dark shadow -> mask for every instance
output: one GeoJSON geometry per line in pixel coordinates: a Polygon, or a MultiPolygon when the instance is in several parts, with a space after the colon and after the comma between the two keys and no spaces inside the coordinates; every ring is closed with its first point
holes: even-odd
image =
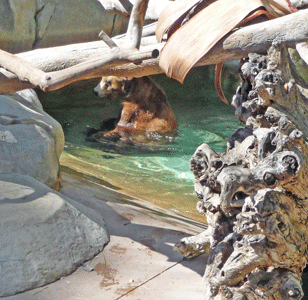
{"type": "Polygon", "coordinates": [[[36,180],[29,176],[25,176],[21,177],[21,176],[8,175],[6,176],[1,178],[2,183],[3,182],[14,183],[21,185],[30,192],[28,194],[26,191],[25,195],[19,198],[3,198],[0,202],[2,204],[18,204],[25,203],[37,200],[39,198],[46,196],[46,194],[53,190],[49,188],[45,185],[36,180]],[[20,182],[19,178],[23,178],[24,182],[20,182]],[[39,191],[37,187],[41,187],[39,191]]]}
{"type": "Polygon", "coordinates": [[[145,202],[101,186],[95,186],[83,178],[76,178],[76,185],[74,183],[73,191],[66,191],[64,186],[63,194],[80,203],[89,208],[93,209],[103,217],[110,236],[118,236],[128,238],[143,245],[156,252],[168,257],[168,261],[175,262],[179,262],[184,266],[193,270],[202,276],[204,272],[207,257],[205,255],[192,259],[186,259],[179,253],[173,251],[173,245],[183,238],[192,235],[187,232],[168,228],[169,223],[171,228],[178,224],[184,229],[186,223],[188,228],[191,224],[194,228],[200,232],[206,229],[206,225],[185,217],[175,215],[152,207],[147,207],[145,202]],[[140,224],[140,220],[134,222],[135,217],[134,210],[138,214],[142,214],[145,218],[149,217],[149,221],[144,222],[149,223],[151,219],[157,220],[155,222],[166,224],[166,227],[162,226],[153,226],[144,224],[140,224]],[[119,207],[119,203],[122,210],[127,206],[127,212],[120,213],[113,207],[119,207]],[[83,190],[89,186],[89,193],[87,192],[88,198],[83,196],[84,192],[83,190]],[[80,181],[85,183],[77,185],[80,181]]]}

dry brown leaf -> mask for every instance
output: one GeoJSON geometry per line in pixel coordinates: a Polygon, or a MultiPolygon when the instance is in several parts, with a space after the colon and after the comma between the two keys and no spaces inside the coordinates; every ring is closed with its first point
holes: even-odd
{"type": "MultiPolygon", "coordinates": [[[[287,0],[218,0],[209,5],[194,16],[174,33],[168,40],[161,53],[160,60],[160,66],[168,76],[176,79],[182,82],[190,69],[223,37],[232,30],[253,11],[263,7],[274,17],[278,17],[292,12],[287,0]]],[[[187,1],[183,0],[178,0],[166,8],[166,12],[162,13],[158,28],[158,35],[162,38],[163,34],[172,28],[171,22],[166,21],[168,15],[174,22],[178,22],[179,19],[183,19],[191,6],[185,6],[183,2],[188,2],[191,4],[198,2],[191,0],[187,1]],[[172,13],[171,6],[173,6],[176,16],[172,19],[172,13]],[[176,9],[176,3],[179,3],[179,9],[176,9]],[[166,24],[168,26],[163,29],[166,24]]]]}
{"type": "Polygon", "coordinates": [[[178,0],[170,4],[164,9],[159,18],[157,27],[156,31],[156,35],[158,42],[161,42],[165,34],[168,33],[171,26],[174,26],[174,24],[181,23],[185,16],[193,6],[197,4],[201,0],[178,0]]]}

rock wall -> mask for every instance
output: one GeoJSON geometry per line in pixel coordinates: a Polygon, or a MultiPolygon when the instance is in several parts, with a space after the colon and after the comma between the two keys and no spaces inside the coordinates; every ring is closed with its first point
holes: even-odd
{"type": "Polygon", "coordinates": [[[1,22],[0,26],[1,32],[0,45],[0,49],[13,53],[17,53],[26,51],[37,48],[41,48],[53,46],[64,45],[72,43],[84,42],[98,40],[98,34],[102,29],[111,36],[123,33],[126,29],[128,21],[126,17],[105,10],[101,4],[96,0],[25,0],[21,1],[17,0],[0,0],[0,12],[1,22]]]}
{"type": "Polygon", "coordinates": [[[113,12],[107,10],[96,0],[37,0],[35,13],[34,17],[35,21],[35,39],[32,48],[42,48],[90,41],[99,40],[98,34],[102,29],[110,36],[114,36],[126,32],[126,28],[128,23],[128,18],[113,12]]]}

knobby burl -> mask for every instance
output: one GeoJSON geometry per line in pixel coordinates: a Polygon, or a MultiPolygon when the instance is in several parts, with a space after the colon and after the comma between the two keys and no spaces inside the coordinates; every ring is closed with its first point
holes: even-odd
{"type": "Polygon", "coordinates": [[[307,108],[307,89],[299,78],[286,47],[275,45],[270,48],[267,56],[253,54],[241,62],[240,74],[242,82],[233,98],[232,104],[236,109],[236,114],[245,127],[240,129],[229,138],[226,153],[217,153],[206,144],[199,146],[191,159],[191,169],[195,176],[195,190],[200,200],[197,205],[198,211],[206,216],[209,229],[196,236],[182,239],[175,247],[175,251],[182,252],[185,257],[193,257],[205,252],[209,252],[204,276],[206,289],[205,298],[209,300],[228,299],[302,299],[301,275],[307,261],[308,233],[307,227],[308,217],[308,190],[306,177],[307,169],[307,148],[306,139],[308,131],[306,118],[307,108]]]}

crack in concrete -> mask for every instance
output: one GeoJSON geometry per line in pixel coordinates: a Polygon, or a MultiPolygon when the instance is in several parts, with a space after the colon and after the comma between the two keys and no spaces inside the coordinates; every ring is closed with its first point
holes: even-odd
{"type": "Polygon", "coordinates": [[[182,259],[171,266],[165,269],[159,273],[150,278],[144,282],[143,282],[137,286],[136,286],[127,292],[115,299],[113,300],[118,300],[122,298],[130,293],[134,291],[140,287],[151,281],[162,274],[174,267],[178,265],[180,263],[184,261],[184,258],[182,259]]]}

